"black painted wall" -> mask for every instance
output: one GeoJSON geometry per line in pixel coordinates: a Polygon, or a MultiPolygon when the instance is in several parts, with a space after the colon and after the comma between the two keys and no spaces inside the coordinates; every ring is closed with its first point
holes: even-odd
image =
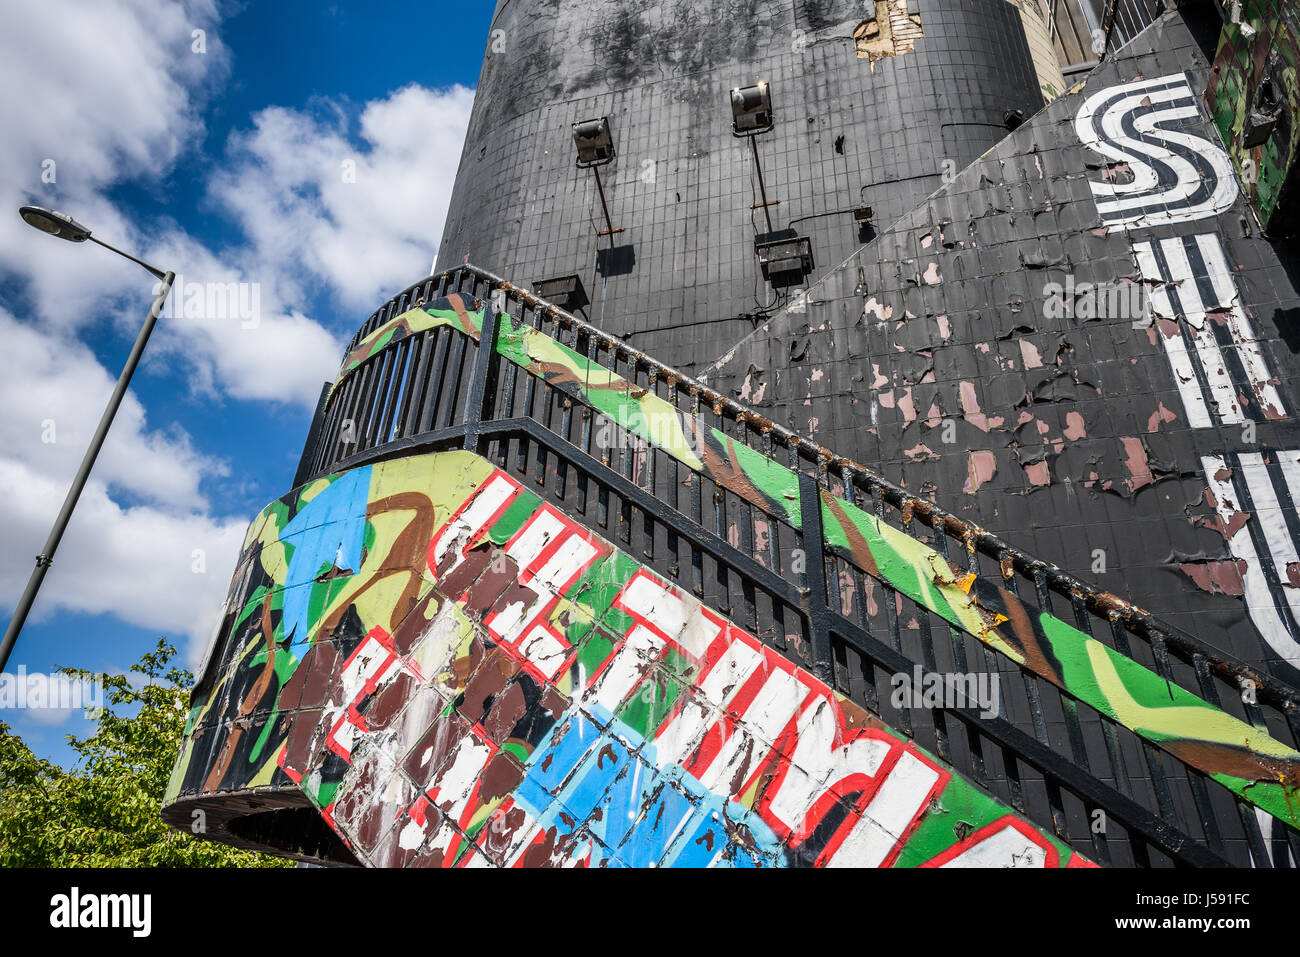
{"type": "MultiPolygon", "coordinates": [[[[784,425],[884,474],[1016,545],[1291,683],[1300,679],[1299,567],[1290,556],[1300,548],[1296,479],[1300,474],[1300,341],[1295,330],[1300,300],[1284,247],[1262,234],[1242,195],[1217,215],[1108,232],[1089,185],[1119,170],[1079,141],[1075,120],[1084,101],[1099,91],[1140,80],[1183,75],[1198,99],[1205,88],[1218,22],[1211,7],[1200,18],[1172,16],[1156,24],[1091,74],[1082,92],[1059,99],[811,289],[804,308],[785,312],[732,348],[701,378],[784,425]],[[1202,382],[1180,391],[1160,337],[1192,332],[1185,305],[1201,282],[1188,278],[1176,287],[1184,308],[1157,313],[1154,327],[1126,316],[1075,316],[1048,309],[1047,284],[1104,283],[1119,288],[1157,288],[1136,260],[1135,245],[1196,239],[1221,247],[1238,303],[1254,334],[1249,346],[1266,370],[1282,407],[1264,412],[1241,376],[1239,355],[1224,331],[1227,309],[1211,309],[1205,328],[1221,345],[1224,367],[1247,421],[1229,423],[1211,400],[1212,424],[1193,423],[1183,392],[1211,395],[1202,382]],[[1208,490],[1216,477],[1236,486],[1226,528],[1208,490]],[[1206,469],[1207,459],[1224,461],[1223,469],[1206,469]]],[[[1219,142],[1203,106],[1180,128],[1212,145],[1219,142]]]]}
{"type": "Polygon", "coordinates": [[[775,230],[791,228],[812,239],[817,275],[840,263],[870,238],[853,222],[852,208],[870,204],[881,231],[941,185],[944,170],[959,171],[1007,134],[1003,116],[1015,108],[1031,115],[1043,105],[1017,8],[1003,0],[911,0],[925,33],[910,52],[873,62],[858,56],[852,34],[865,15],[860,0],[501,0],[491,28],[478,93],[438,260],[439,269],[468,260],[522,284],[578,273],[591,301],[585,318],[689,373],[753,330],[757,322],[789,300],[763,282],[753,248],[755,233],[767,230],[762,213],[750,210],[758,191],[749,143],[732,135],[729,90],[765,78],[772,85],[776,128],[757,139],[775,230]],[[618,156],[601,171],[619,247],[602,274],[598,255],[603,218],[592,174],[576,168],[571,123],[609,115],[618,156]]]}

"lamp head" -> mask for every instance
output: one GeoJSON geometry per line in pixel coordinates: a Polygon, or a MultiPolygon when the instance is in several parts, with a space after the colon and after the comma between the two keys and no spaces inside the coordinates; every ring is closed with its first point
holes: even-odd
{"type": "Polygon", "coordinates": [[[53,236],[73,242],[83,242],[90,238],[91,231],[64,213],[37,206],[22,206],[19,211],[21,218],[30,225],[53,236]]]}
{"type": "Polygon", "coordinates": [[[573,137],[578,156],[578,166],[583,167],[602,165],[613,160],[614,149],[608,116],[573,124],[573,137]]]}
{"type": "Polygon", "coordinates": [[[738,136],[753,135],[771,130],[773,126],[772,104],[770,88],[764,80],[753,86],[733,89],[730,96],[733,119],[733,133],[738,136]]]}

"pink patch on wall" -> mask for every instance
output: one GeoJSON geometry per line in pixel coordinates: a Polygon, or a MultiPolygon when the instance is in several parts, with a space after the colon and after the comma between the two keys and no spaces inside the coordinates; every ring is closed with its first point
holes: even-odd
{"type": "Polygon", "coordinates": [[[1086,437],[1087,436],[1085,422],[1081,414],[1072,411],[1067,413],[1066,418],[1066,426],[1063,431],[1066,439],[1073,441],[1086,437]]]}
{"type": "Polygon", "coordinates": [[[893,312],[892,307],[883,305],[874,296],[864,304],[864,315],[873,315],[878,320],[882,321],[890,318],[893,312]]]}
{"type": "Polygon", "coordinates": [[[1244,593],[1243,576],[1247,566],[1244,560],[1233,560],[1214,562],[1182,563],[1178,566],[1200,589],[1209,593],[1240,596],[1244,593]]]}
{"type": "Polygon", "coordinates": [[[976,396],[973,382],[963,380],[959,384],[959,396],[966,420],[975,427],[987,432],[992,428],[1000,427],[1004,421],[1003,417],[997,416],[990,418],[981,411],[976,396]]]}
{"type": "Polygon", "coordinates": [[[1148,464],[1146,450],[1140,438],[1134,437],[1119,437],[1125,449],[1125,466],[1131,476],[1127,483],[1131,492],[1135,492],[1139,489],[1153,482],[1153,478],[1148,464]]]}
{"type": "Polygon", "coordinates": [[[1175,413],[1168,409],[1160,402],[1156,411],[1152,413],[1148,421],[1147,432],[1152,433],[1159,431],[1161,424],[1175,421],[1177,417],[1175,413]]]}
{"type": "Polygon", "coordinates": [[[910,424],[917,419],[917,414],[911,389],[909,388],[901,393],[898,400],[898,408],[904,419],[904,425],[910,424]]]}
{"type": "Polygon", "coordinates": [[[968,494],[974,494],[982,484],[987,483],[996,473],[996,460],[994,454],[990,451],[973,451],[968,454],[968,476],[963,491],[968,494]]]}
{"type": "MultiPolygon", "coordinates": [[[[1207,504],[1216,510],[1213,519],[1205,524],[1209,527],[1214,528],[1228,540],[1239,532],[1251,518],[1251,513],[1240,510],[1234,501],[1227,501],[1223,504],[1228,514],[1226,520],[1218,512],[1219,503],[1213,489],[1207,487],[1205,495],[1207,504]]],[[[1226,482],[1231,475],[1231,470],[1224,468],[1218,470],[1214,477],[1217,482],[1226,482]]]]}

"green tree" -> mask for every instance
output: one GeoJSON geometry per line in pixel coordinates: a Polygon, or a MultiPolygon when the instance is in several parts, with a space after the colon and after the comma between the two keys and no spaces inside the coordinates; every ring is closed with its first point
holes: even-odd
{"type": "Polygon", "coordinates": [[[96,731],[85,739],[70,735],[69,742],[79,758],[71,771],[36,756],[5,722],[0,721],[0,867],[206,867],[293,866],[290,861],[233,848],[168,828],[160,817],[161,801],[182,740],[191,674],[170,664],[177,650],[163,637],[155,648],[129,669],[144,679],[142,687],[133,687],[128,675],[111,676],[73,668],[58,669],[62,674],[104,683],[104,707],[96,717],[96,731]]]}

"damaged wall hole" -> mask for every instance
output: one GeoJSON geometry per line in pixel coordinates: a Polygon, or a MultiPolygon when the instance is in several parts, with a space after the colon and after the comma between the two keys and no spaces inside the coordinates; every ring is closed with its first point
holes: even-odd
{"type": "Polygon", "coordinates": [[[882,0],[875,2],[869,1],[865,4],[867,16],[853,32],[857,56],[871,61],[903,54],[912,51],[916,40],[924,35],[919,13],[908,13],[909,0],[882,0]]]}

